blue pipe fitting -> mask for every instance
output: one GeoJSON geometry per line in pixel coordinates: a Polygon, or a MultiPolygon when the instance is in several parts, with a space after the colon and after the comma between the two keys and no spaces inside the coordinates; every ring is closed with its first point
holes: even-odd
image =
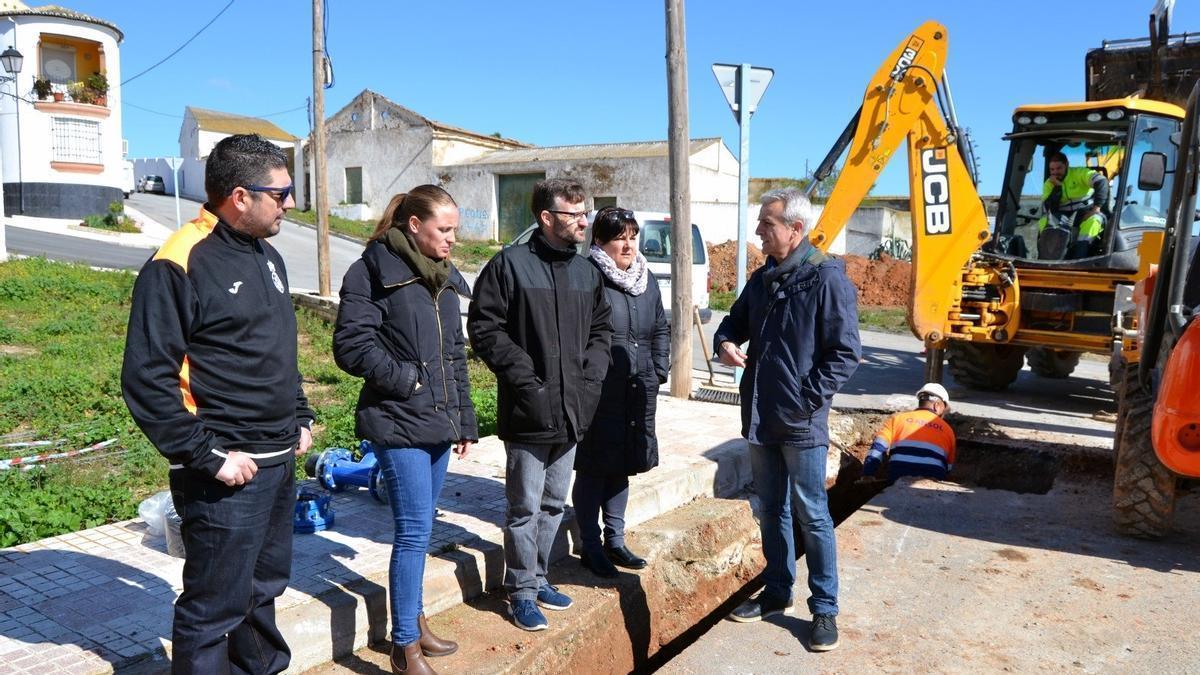
{"type": "Polygon", "coordinates": [[[382,476],[382,471],[374,452],[374,446],[368,441],[364,440],[360,442],[359,452],[360,458],[356,460],[352,452],[344,448],[329,448],[306,461],[306,473],[310,476],[316,478],[325,489],[338,493],[351,487],[366,487],[373,498],[380,503],[388,503],[388,498],[382,476]]]}
{"type": "Polygon", "coordinates": [[[305,534],[318,532],[334,527],[335,514],[331,506],[331,498],[329,494],[308,490],[299,490],[297,497],[294,518],[294,533],[305,534]]]}

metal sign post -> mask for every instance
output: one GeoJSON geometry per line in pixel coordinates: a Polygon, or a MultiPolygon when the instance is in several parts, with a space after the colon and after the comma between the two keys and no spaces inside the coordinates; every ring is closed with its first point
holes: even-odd
{"type": "Polygon", "coordinates": [[[181,228],[182,224],[181,218],[180,205],[179,167],[181,166],[183,160],[179,157],[169,157],[165,159],[172,170],[173,176],[176,217],[176,229],[181,228]]]}
{"type": "MultiPolygon", "coordinates": [[[[753,67],[748,64],[735,65],[718,63],[711,67],[739,126],[739,181],[738,204],[738,233],[736,261],[736,283],[735,296],[741,294],[746,282],[748,224],[749,138],[750,119],[773,76],[773,69],[753,67]]],[[[735,368],[735,381],[740,382],[742,369],[735,368]]]]}

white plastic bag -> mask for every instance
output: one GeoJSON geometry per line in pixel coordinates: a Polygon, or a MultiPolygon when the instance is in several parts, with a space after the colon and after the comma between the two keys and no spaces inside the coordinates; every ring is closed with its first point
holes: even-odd
{"type": "Polygon", "coordinates": [[[165,510],[162,516],[162,522],[166,535],[166,543],[167,553],[174,557],[181,558],[185,558],[185,553],[181,530],[182,519],[178,514],[172,500],[168,499],[165,510]]]}
{"type": "Polygon", "coordinates": [[[170,491],[162,491],[153,495],[141,502],[138,508],[138,514],[145,523],[149,534],[154,537],[164,536],[164,524],[163,517],[168,505],[172,504],[170,491]]]}

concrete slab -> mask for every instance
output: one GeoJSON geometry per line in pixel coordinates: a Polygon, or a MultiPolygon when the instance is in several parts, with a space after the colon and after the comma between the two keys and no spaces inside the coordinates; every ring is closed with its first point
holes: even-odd
{"type": "Polygon", "coordinates": [[[883,492],[837,528],[841,590],[840,647],[822,655],[805,648],[810,624],[804,602],[808,595],[803,573],[795,590],[798,614],[749,625],[722,621],[659,672],[675,675],[698,673],[923,672],[1039,672],[1048,670],[1097,673],[1176,673],[1197,671],[1195,636],[1189,619],[1200,604],[1200,495],[1186,493],[1178,504],[1175,534],[1158,543],[1122,538],[1111,532],[1108,484],[1060,481],[1047,495],[1037,495],[969,488],[950,483],[903,481],[883,492]]]}
{"type": "MultiPolygon", "coordinates": [[[[164,539],[149,536],[142,521],[127,521],[0,550],[0,672],[46,673],[44,656],[51,650],[70,672],[164,672],[168,665],[172,604],[181,589],[182,560],[166,555],[164,539]]],[[[387,572],[392,536],[391,513],[362,490],[335,495],[336,527],[330,531],[295,537],[292,583],[276,604],[280,624],[294,652],[293,670],[301,670],[349,653],[387,634],[387,572]]],[[[439,505],[426,573],[425,607],[431,615],[499,587],[503,570],[502,543],[504,455],[502,443],[493,436],[480,442],[467,460],[452,460],[439,505]]],[[[738,441],[738,408],[663,398],[659,402],[660,467],[632,479],[627,521],[630,528],[701,496],[728,496],[742,491],[750,479],[743,442],[738,441]]],[[[566,556],[574,525],[570,510],[554,553],[558,557],[566,556]]]]}

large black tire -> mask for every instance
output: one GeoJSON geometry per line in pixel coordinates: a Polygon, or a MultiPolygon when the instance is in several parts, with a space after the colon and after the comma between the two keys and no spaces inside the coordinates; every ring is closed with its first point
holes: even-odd
{"type": "Polygon", "coordinates": [[[949,343],[946,349],[948,369],[957,383],[972,389],[991,391],[999,391],[1008,387],[1017,377],[1024,364],[1025,348],[1012,345],[980,344],[966,342],[954,341],[949,343]]]}
{"type": "Polygon", "coordinates": [[[1042,377],[1057,379],[1063,379],[1069,377],[1078,364],[1082,354],[1078,352],[1058,350],[1042,347],[1038,347],[1027,350],[1026,359],[1032,371],[1042,377]]]}
{"type": "Polygon", "coordinates": [[[1137,364],[1126,365],[1118,386],[1118,410],[1117,435],[1115,439],[1115,471],[1113,487],[1113,515],[1115,527],[1121,534],[1151,539],[1162,537],[1170,531],[1174,512],[1177,477],[1158,461],[1151,442],[1150,428],[1153,416],[1154,399],[1153,394],[1138,385],[1137,364]]]}

